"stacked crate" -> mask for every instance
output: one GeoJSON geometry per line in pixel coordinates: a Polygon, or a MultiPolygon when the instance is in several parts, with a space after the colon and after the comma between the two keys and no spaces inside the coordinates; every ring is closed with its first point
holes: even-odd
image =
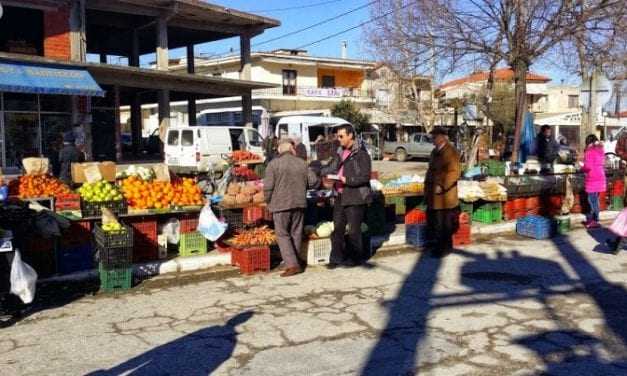
{"type": "Polygon", "coordinates": [[[625,189],[624,180],[616,180],[611,184],[610,197],[610,210],[621,211],[624,207],[624,193],[625,189]]]}
{"type": "Polygon", "coordinates": [[[100,224],[96,224],[94,231],[96,246],[99,256],[100,261],[99,268],[99,273],[101,285],[101,291],[108,292],[115,292],[132,288],[132,271],[133,249],[133,228],[127,225],[122,224],[123,230],[117,233],[105,232],[102,228],[100,224]]]}
{"type": "Polygon", "coordinates": [[[425,247],[428,241],[427,230],[427,224],[413,224],[405,226],[406,236],[406,244],[416,247],[425,247]]]}
{"type": "Polygon", "coordinates": [[[56,250],[56,255],[57,273],[62,274],[68,274],[80,271],[88,270],[92,269],[94,257],[91,232],[91,222],[87,221],[73,221],[67,229],[62,230],[61,235],[57,243],[56,250]]]}
{"type": "Polygon", "coordinates": [[[133,229],[133,262],[137,263],[157,260],[158,258],[159,252],[157,225],[156,219],[149,217],[137,217],[139,218],[126,219],[123,221],[133,229]]]}
{"type": "Polygon", "coordinates": [[[453,236],[453,246],[456,247],[471,244],[471,229],[470,216],[466,213],[461,213],[459,217],[459,226],[457,232],[453,236]]]}
{"type": "Polygon", "coordinates": [[[180,233],[179,256],[184,257],[194,256],[206,254],[208,251],[208,246],[206,238],[201,233],[197,231],[198,223],[198,216],[187,215],[189,216],[184,216],[179,219],[180,225],[180,233]]]}
{"type": "Polygon", "coordinates": [[[503,216],[502,211],[502,203],[498,202],[484,202],[476,205],[472,216],[472,220],[477,222],[489,224],[501,222],[503,216]]]}
{"type": "Polygon", "coordinates": [[[548,239],[552,237],[554,233],[554,224],[552,220],[548,218],[533,215],[529,215],[518,219],[516,226],[516,231],[518,234],[536,239],[548,239]]]}

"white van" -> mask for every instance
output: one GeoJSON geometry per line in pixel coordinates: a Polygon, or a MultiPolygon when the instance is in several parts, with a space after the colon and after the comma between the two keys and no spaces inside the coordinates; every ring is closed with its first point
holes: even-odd
{"type": "Polygon", "coordinates": [[[313,145],[317,138],[321,135],[326,138],[333,128],[342,125],[351,123],[341,118],[335,117],[311,116],[288,116],[280,119],[275,128],[275,134],[279,139],[285,137],[290,137],[295,135],[301,137],[303,143],[306,147],[308,156],[312,157],[313,145]]]}
{"type": "Polygon", "coordinates": [[[212,167],[222,162],[224,156],[236,150],[247,150],[263,157],[262,138],[258,131],[252,128],[221,126],[190,126],[188,127],[172,128],[168,130],[164,147],[165,157],[165,162],[171,170],[177,173],[201,173],[209,171],[212,167]]]}

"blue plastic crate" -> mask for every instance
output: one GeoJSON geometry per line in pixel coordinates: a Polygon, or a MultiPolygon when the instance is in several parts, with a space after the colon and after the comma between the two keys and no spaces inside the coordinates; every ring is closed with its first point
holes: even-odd
{"type": "Polygon", "coordinates": [[[522,217],[517,220],[516,231],[520,235],[537,239],[547,239],[552,237],[555,232],[555,223],[551,219],[534,215],[531,215],[522,217]]]}
{"type": "Polygon", "coordinates": [[[64,248],[58,247],[56,252],[57,270],[58,274],[68,274],[81,271],[90,270],[93,268],[94,262],[94,252],[90,243],[82,246],[69,248],[64,248]]]}
{"type": "Polygon", "coordinates": [[[413,246],[418,247],[422,247],[426,246],[428,240],[427,231],[427,224],[412,224],[410,225],[406,225],[405,230],[406,228],[406,243],[413,246]]]}

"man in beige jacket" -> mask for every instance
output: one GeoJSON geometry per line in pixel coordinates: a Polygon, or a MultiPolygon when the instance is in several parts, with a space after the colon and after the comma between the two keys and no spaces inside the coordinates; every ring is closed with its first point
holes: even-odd
{"type": "Polygon", "coordinates": [[[427,208],[428,233],[431,234],[431,251],[435,257],[444,257],[453,250],[452,237],[459,227],[459,204],[457,186],[461,171],[459,153],[449,141],[446,130],[442,128],[436,128],[432,132],[435,147],[431,153],[429,165],[425,180],[425,197],[427,208]]]}

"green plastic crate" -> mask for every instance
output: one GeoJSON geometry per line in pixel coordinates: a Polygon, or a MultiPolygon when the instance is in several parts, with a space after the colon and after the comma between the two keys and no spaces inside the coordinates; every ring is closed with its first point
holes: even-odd
{"type": "Polygon", "coordinates": [[[179,247],[179,256],[184,257],[202,255],[207,253],[207,241],[201,233],[197,232],[193,232],[191,233],[181,234],[180,242],[179,247]]]}
{"type": "Polygon", "coordinates": [[[496,177],[501,176],[505,176],[505,162],[492,160],[488,160],[481,163],[481,164],[487,171],[488,176],[494,176],[496,177]]]}
{"type": "Polygon", "coordinates": [[[112,292],[131,289],[132,285],[133,267],[123,268],[106,269],[101,263],[99,266],[100,286],[100,290],[104,292],[112,292]]]}
{"type": "Polygon", "coordinates": [[[571,231],[571,224],[570,217],[566,216],[560,216],[555,218],[556,224],[556,229],[558,234],[565,234],[571,231]]]}
{"type": "Polygon", "coordinates": [[[491,203],[492,223],[497,223],[502,221],[503,217],[502,203],[500,202],[494,202],[496,203],[491,203]]]}
{"type": "Polygon", "coordinates": [[[500,203],[485,203],[480,206],[474,210],[472,216],[472,220],[477,222],[489,224],[494,223],[500,222],[502,218],[502,207],[500,203]]]}
{"type": "Polygon", "coordinates": [[[619,211],[623,209],[624,207],[624,198],[621,196],[612,196],[611,198],[610,205],[610,209],[615,211],[619,211]]]}
{"type": "Polygon", "coordinates": [[[387,196],[385,200],[386,205],[394,205],[395,207],[395,213],[397,216],[400,215],[404,215],[406,214],[406,210],[405,197],[395,196],[387,196]]]}

